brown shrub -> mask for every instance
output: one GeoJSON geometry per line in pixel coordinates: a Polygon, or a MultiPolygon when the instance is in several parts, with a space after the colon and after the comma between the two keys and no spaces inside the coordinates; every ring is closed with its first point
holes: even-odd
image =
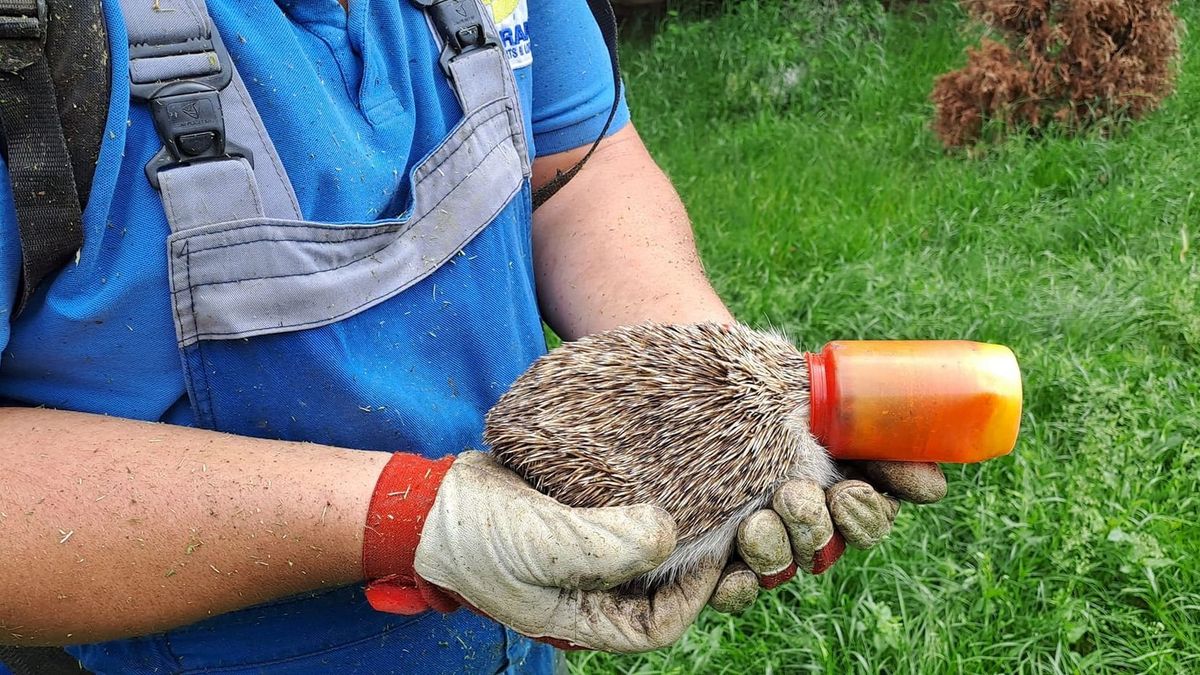
{"type": "Polygon", "coordinates": [[[967,67],[938,77],[931,97],[938,109],[933,127],[947,148],[965,145],[981,139],[986,127],[1003,132],[1020,128],[1037,129],[1054,122],[1076,131],[1104,119],[1137,118],[1157,108],[1174,87],[1173,61],[1178,52],[1177,20],[1171,10],[1172,0],[961,0],[971,14],[991,28],[1004,42],[985,39],[979,49],[969,49],[967,67]]]}

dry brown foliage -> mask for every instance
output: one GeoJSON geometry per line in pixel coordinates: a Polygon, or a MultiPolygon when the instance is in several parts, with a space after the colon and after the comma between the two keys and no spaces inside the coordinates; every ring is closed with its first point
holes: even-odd
{"type": "Polygon", "coordinates": [[[1178,51],[1178,24],[1169,0],[961,0],[971,14],[989,26],[1003,41],[985,39],[978,49],[968,49],[968,65],[938,78],[932,95],[937,111],[933,127],[947,148],[976,143],[988,128],[1005,133],[1019,128],[1038,129],[1056,121],[1068,129],[1080,130],[1102,119],[1126,117],[1136,119],[1153,110],[1173,91],[1174,79],[1173,63],[1178,51]]]}

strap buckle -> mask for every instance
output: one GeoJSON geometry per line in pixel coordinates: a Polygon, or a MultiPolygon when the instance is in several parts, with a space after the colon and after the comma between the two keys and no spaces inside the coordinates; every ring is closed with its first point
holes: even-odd
{"type": "Polygon", "coordinates": [[[0,9],[0,40],[8,40],[21,39],[38,40],[44,44],[47,37],[47,30],[48,12],[45,0],[30,0],[20,3],[6,1],[0,9]]]}
{"type": "Polygon", "coordinates": [[[232,62],[216,28],[210,21],[208,25],[209,38],[179,44],[130,46],[130,64],[138,59],[199,54],[215,57],[218,68],[216,72],[179,79],[138,83],[133,79],[131,65],[131,95],[133,99],[147,102],[158,134],[164,146],[146,165],[145,170],[148,180],[155,189],[160,189],[159,172],[164,169],[203,161],[236,157],[245,158],[253,167],[253,156],[251,152],[227,139],[220,92],[232,82],[233,72],[232,62]]]}
{"type": "Polygon", "coordinates": [[[447,76],[451,78],[450,63],[457,57],[483,49],[494,47],[500,49],[500,42],[487,18],[480,11],[481,4],[476,0],[412,0],[413,3],[423,9],[444,45],[439,59],[440,65],[447,76]]]}

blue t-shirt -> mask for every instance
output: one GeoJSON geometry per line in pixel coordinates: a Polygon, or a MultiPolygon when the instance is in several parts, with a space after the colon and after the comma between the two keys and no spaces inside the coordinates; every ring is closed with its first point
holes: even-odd
{"type": "MultiPolygon", "coordinates": [[[[407,197],[409,171],[461,117],[461,109],[433,60],[436,54],[425,18],[409,1],[353,0],[347,13],[335,0],[279,0],[275,3],[209,0],[208,8],[256,105],[295,190],[305,220],[356,224],[397,216],[407,197]]],[[[11,317],[21,269],[15,212],[5,170],[0,175],[0,400],[148,420],[190,423],[168,297],[164,228],[130,227],[140,209],[162,209],[158,201],[129,202],[130,184],[146,178],[122,156],[140,157],[162,146],[146,123],[130,124],[125,113],[127,101],[115,101],[84,220],[84,244],[78,259],[44,282],[24,315],[11,317]]],[[[533,155],[547,155],[592,143],[609,114],[613,93],[610,62],[594,19],[583,0],[490,0],[500,35],[516,74],[533,155]]],[[[609,133],[624,127],[629,115],[623,102],[609,133]]],[[[113,58],[114,79],[127,77],[120,59],[113,58]]],[[[137,106],[127,116],[144,122],[145,110],[137,106]]]]}

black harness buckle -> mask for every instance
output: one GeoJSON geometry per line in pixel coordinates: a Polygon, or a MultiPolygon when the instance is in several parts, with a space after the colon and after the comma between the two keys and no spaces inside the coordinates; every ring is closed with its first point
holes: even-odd
{"type": "Polygon", "coordinates": [[[47,28],[48,10],[45,0],[29,0],[25,2],[6,2],[0,9],[0,39],[6,40],[23,39],[37,40],[44,44],[47,36],[47,28]]]}
{"type": "Polygon", "coordinates": [[[130,59],[131,65],[136,59],[197,53],[215,55],[219,70],[211,74],[186,79],[144,83],[131,82],[132,99],[147,101],[157,133],[165,146],[147,163],[145,169],[148,180],[156,189],[160,189],[159,170],[209,160],[236,157],[244,158],[253,166],[252,152],[227,140],[220,92],[232,82],[233,72],[232,62],[216,28],[209,22],[209,39],[186,43],[168,45],[141,45],[131,48],[130,59]]]}
{"type": "Polygon", "coordinates": [[[451,78],[450,63],[458,57],[481,49],[501,47],[500,42],[491,26],[491,22],[481,13],[479,0],[411,0],[414,4],[422,8],[437,32],[443,44],[439,62],[446,75],[451,78]]]}
{"type": "Polygon", "coordinates": [[[4,2],[0,8],[0,73],[19,76],[27,68],[45,58],[44,47],[47,40],[47,8],[45,0],[29,0],[25,2],[4,2]]]}

